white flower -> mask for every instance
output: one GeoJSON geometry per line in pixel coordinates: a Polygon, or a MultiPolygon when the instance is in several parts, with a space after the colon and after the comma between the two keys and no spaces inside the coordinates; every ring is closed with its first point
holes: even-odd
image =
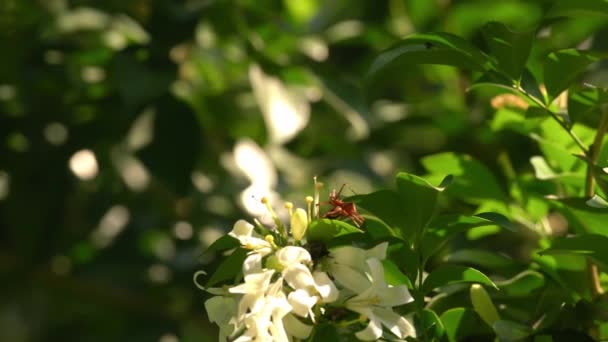
{"type": "Polygon", "coordinates": [[[240,322],[242,320],[248,310],[251,312],[255,312],[261,308],[264,304],[263,300],[270,283],[271,277],[275,271],[272,270],[266,270],[259,273],[254,273],[246,275],[244,278],[245,283],[233,287],[229,289],[229,292],[235,294],[244,294],[239,303],[237,318],[240,322]]]}
{"type": "Polygon", "coordinates": [[[310,264],[312,261],[310,254],[306,249],[294,246],[287,246],[277,251],[276,255],[280,264],[284,267],[282,274],[288,285],[295,290],[301,289],[307,291],[311,296],[318,294],[323,302],[331,302],[336,300],[338,296],[338,290],[328,276],[323,272],[317,272],[313,275],[310,270],[305,264],[310,264]]]}
{"type": "Polygon", "coordinates": [[[251,311],[244,319],[246,330],[243,334],[236,339],[235,342],[260,341],[270,341],[288,342],[289,338],[283,324],[283,318],[293,310],[282,290],[282,279],[280,279],[268,287],[268,290],[265,296],[260,299],[260,304],[256,309],[251,311]]]}
{"type": "Polygon", "coordinates": [[[366,260],[367,269],[364,274],[360,274],[352,268],[345,266],[337,267],[338,272],[333,274],[337,281],[357,294],[346,301],[345,307],[366,317],[370,321],[367,327],[356,334],[357,338],[364,340],[377,340],[382,334],[382,325],[386,327],[394,334],[400,338],[408,336],[415,336],[415,330],[406,319],[393,312],[391,308],[411,302],[413,299],[405,285],[393,286],[388,285],[384,278],[384,270],[381,261],[377,258],[370,258],[366,260]]]}
{"type": "Polygon", "coordinates": [[[310,314],[311,318],[314,322],[314,316],[312,312],[312,307],[316,304],[319,299],[317,296],[312,296],[305,290],[301,289],[297,289],[288,295],[288,300],[293,309],[293,313],[294,313],[302,317],[306,317],[310,314]]]}
{"type": "Polygon", "coordinates": [[[267,241],[259,237],[253,236],[254,232],[253,233],[254,226],[243,220],[238,220],[234,225],[232,231],[229,232],[229,235],[239,240],[239,241],[244,248],[252,250],[259,253],[263,256],[270,254],[272,252],[272,248],[271,244],[267,241]]]}

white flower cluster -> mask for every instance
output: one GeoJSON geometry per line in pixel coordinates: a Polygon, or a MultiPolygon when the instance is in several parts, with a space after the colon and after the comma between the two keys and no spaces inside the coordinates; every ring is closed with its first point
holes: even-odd
{"type": "Polygon", "coordinates": [[[207,300],[205,304],[209,319],[220,327],[220,341],[229,339],[236,342],[255,341],[281,341],[304,340],[310,336],[315,323],[321,320],[333,320],[326,313],[339,308],[359,316],[351,324],[367,323],[366,327],[355,334],[358,339],[367,341],[378,340],[383,335],[383,327],[399,338],[415,335],[415,330],[406,319],[393,311],[392,307],[410,303],[413,299],[405,285],[392,286],[385,283],[383,261],[386,256],[388,244],[382,243],[368,250],[350,246],[341,246],[329,250],[329,255],[320,262],[314,262],[310,252],[302,244],[308,224],[308,216],[305,210],[299,209],[292,213],[291,205],[287,205],[291,216],[290,239],[283,230],[282,246],[277,245],[272,235],[262,237],[254,232],[254,226],[243,220],[237,221],[229,235],[239,240],[242,248],[246,248],[249,252],[243,264],[243,283],[230,287],[205,289],[216,296],[207,300]]]}

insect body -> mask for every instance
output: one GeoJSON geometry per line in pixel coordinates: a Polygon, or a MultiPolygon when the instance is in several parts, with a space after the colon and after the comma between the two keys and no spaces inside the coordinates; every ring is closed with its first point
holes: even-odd
{"type": "Polygon", "coordinates": [[[337,193],[335,189],[332,190],[329,195],[329,201],[324,203],[333,205],[333,208],[324,214],[323,217],[332,219],[341,218],[347,218],[351,219],[354,224],[359,227],[364,223],[364,219],[358,212],[355,204],[351,202],[345,202],[339,197],[345,185],[344,183],[337,193]]]}

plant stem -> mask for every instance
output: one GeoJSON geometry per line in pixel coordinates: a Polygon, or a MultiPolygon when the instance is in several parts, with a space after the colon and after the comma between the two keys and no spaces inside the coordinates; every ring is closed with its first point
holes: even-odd
{"type": "Polygon", "coordinates": [[[582,141],[580,139],[567,125],[564,121],[559,118],[556,113],[555,113],[546,105],[538,99],[530,94],[524,89],[520,86],[516,88],[518,91],[540,107],[545,109],[558,124],[569,134],[572,139],[586,156],[589,152],[582,141]]]}
{"type": "MultiPolygon", "coordinates": [[[[589,149],[585,188],[585,196],[589,198],[593,197],[595,194],[595,182],[593,173],[594,166],[596,165],[602,145],[604,137],[608,130],[608,110],[606,107],[602,107],[600,123],[593,142],[589,149]]],[[[601,286],[597,265],[593,264],[591,260],[587,259],[588,274],[591,285],[591,291],[593,300],[603,293],[601,286]]]]}

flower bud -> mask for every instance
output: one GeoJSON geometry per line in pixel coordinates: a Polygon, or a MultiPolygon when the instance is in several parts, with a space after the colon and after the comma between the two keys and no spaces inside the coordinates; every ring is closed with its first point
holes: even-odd
{"type": "Polygon", "coordinates": [[[308,224],[308,220],[306,211],[300,208],[296,209],[296,210],[291,218],[291,233],[295,240],[299,241],[303,238],[306,232],[308,224]]]}
{"type": "Polygon", "coordinates": [[[491,326],[500,319],[499,315],[491,299],[485,289],[481,285],[477,284],[473,284],[470,289],[470,295],[473,307],[478,314],[482,319],[486,323],[491,326]]]}

